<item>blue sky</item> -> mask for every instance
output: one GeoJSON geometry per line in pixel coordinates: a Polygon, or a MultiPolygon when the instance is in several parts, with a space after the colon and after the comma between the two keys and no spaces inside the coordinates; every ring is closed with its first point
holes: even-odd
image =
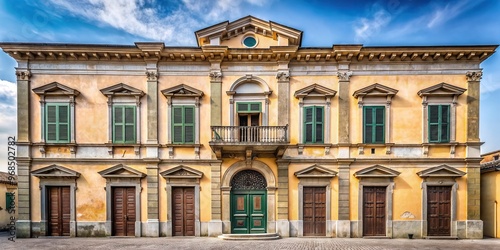
{"type": "MultiPolygon", "coordinates": [[[[0,42],[78,43],[109,44],[132,44],[139,41],[162,41],[168,46],[197,46],[193,31],[227,20],[232,21],[244,16],[251,15],[266,20],[271,20],[303,31],[302,47],[330,47],[334,44],[347,44],[360,43],[366,46],[431,45],[488,45],[500,43],[500,0],[387,0],[383,1],[365,0],[332,0],[328,1],[312,0],[212,0],[208,1],[190,0],[45,0],[38,1],[17,0],[0,0],[0,42]]],[[[484,74],[481,83],[481,140],[486,142],[481,149],[483,153],[500,149],[500,116],[498,112],[500,92],[500,51],[482,64],[484,74]]],[[[4,142],[5,147],[0,146],[0,171],[5,171],[7,137],[16,134],[16,117],[15,101],[16,90],[14,69],[16,62],[4,53],[0,51],[0,145],[4,142]]]]}

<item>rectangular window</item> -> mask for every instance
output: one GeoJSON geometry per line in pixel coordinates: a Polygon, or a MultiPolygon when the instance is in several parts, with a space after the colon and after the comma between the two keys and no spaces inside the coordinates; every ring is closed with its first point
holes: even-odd
{"type": "Polygon", "coordinates": [[[193,106],[174,106],[172,109],[172,125],[173,143],[180,143],[178,144],[187,143],[195,143],[195,137],[195,107],[193,106]]]}
{"type": "Polygon", "coordinates": [[[65,103],[47,103],[45,107],[46,108],[45,121],[45,133],[46,142],[53,143],[70,143],[70,109],[69,104],[65,103]]]}
{"type": "Polygon", "coordinates": [[[428,105],[428,112],[429,142],[442,143],[449,142],[450,128],[450,105],[428,105]]]}
{"type": "Polygon", "coordinates": [[[241,102],[237,103],[237,112],[240,113],[256,113],[261,112],[261,103],[259,102],[241,102]]]}
{"type": "Polygon", "coordinates": [[[310,106],[308,107],[304,107],[304,143],[323,143],[323,128],[324,120],[323,116],[324,112],[324,106],[310,106]]]}
{"type": "Polygon", "coordinates": [[[136,143],[136,106],[118,105],[114,105],[113,108],[113,143],[136,143]]]}
{"type": "Polygon", "coordinates": [[[15,205],[14,200],[15,198],[13,193],[7,192],[6,195],[6,210],[8,210],[14,207],[15,205]]]}
{"type": "Polygon", "coordinates": [[[364,138],[363,143],[372,143],[376,144],[381,143],[385,143],[385,124],[384,126],[385,118],[385,106],[365,106],[363,109],[363,117],[364,115],[363,123],[364,121],[363,128],[363,134],[364,138]]]}

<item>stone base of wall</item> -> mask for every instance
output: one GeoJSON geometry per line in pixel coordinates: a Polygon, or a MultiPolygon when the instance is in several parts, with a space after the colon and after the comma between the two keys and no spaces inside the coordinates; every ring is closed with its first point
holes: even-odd
{"type": "Polygon", "coordinates": [[[278,220],[276,223],[276,232],[282,237],[290,237],[290,222],[287,220],[278,220]]]}
{"type": "Polygon", "coordinates": [[[79,237],[103,237],[108,236],[106,233],[106,222],[80,222],[76,223],[76,236],[79,237]]]}
{"type": "Polygon", "coordinates": [[[408,234],[412,234],[414,239],[418,238],[422,238],[422,221],[392,221],[392,238],[408,238],[408,234]]]}
{"type": "Polygon", "coordinates": [[[471,239],[482,239],[483,237],[483,221],[479,220],[470,220],[466,221],[466,238],[471,239]]]}
{"type": "Polygon", "coordinates": [[[354,221],[342,220],[338,220],[336,224],[336,230],[335,230],[337,239],[338,238],[347,238],[352,237],[352,228],[356,228],[358,227],[353,227],[352,222],[354,221]]]}
{"type": "Polygon", "coordinates": [[[159,224],[159,222],[160,221],[152,219],[154,220],[148,220],[148,221],[144,223],[143,221],[142,226],[142,230],[141,235],[147,237],[159,237],[160,233],[159,224]]]}
{"type": "Polygon", "coordinates": [[[31,221],[29,220],[17,220],[16,223],[16,238],[30,238],[31,236],[31,221]]]}
{"type": "Polygon", "coordinates": [[[216,237],[222,234],[223,230],[223,226],[222,221],[218,220],[213,220],[209,222],[208,223],[208,236],[211,237],[216,237]]]}

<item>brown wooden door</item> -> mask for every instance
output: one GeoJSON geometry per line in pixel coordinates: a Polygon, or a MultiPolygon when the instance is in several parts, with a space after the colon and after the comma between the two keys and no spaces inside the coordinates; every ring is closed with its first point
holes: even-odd
{"type": "Polygon", "coordinates": [[[113,213],[112,234],[115,236],[135,236],[136,209],[136,200],[135,187],[114,187],[113,190],[113,213]]]}
{"type": "Polygon", "coordinates": [[[386,236],[386,187],[363,187],[363,236],[386,236]]]}
{"type": "Polygon", "coordinates": [[[48,187],[48,216],[49,220],[48,225],[48,235],[53,236],[70,236],[70,197],[70,187],[48,187]]]}
{"type": "Polygon", "coordinates": [[[326,236],[326,187],[303,187],[303,236],[326,236]]]}
{"type": "Polygon", "coordinates": [[[427,186],[427,204],[428,236],[450,236],[451,234],[450,228],[451,222],[451,186],[427,186]]]}
{"type": "Polygon", "coordinates": [[[194,187],[174,187],[172,191],[173,195],[173,204],[172,208],[173,212],[173,236],[195,236],[195,222],[194,187]]]}

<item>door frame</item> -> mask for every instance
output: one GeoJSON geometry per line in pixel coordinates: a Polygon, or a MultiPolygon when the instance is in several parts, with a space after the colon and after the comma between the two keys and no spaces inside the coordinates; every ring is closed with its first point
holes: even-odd
{"type": "Polygon", "coordinates": [[[41,189],[41,208],[40,235],[48,236],[49,230],[49,222],[48,224],[49,216],[49,206],[48,188],[53,187],[70,187],[70,237],[76,237],[76,222],[75,203],[75,199],[76,181],[52,180],[48,181],[44,181],[40,183],[41,189]]]}
{"type": "Polygon", "coordinates": [[[450,237],[458,237],[458,231],[456,215],[457,211],[457,205],[456,207],[457,199],[457,194],[458,184],[453,181],[442,181],[444,180],[437,181],[430,181],[424,181],[422,184],[422,222],[423,220],[422,227],[422,237],[428,237],[428,219],[427,221],[428,213],[427,209],[428,205],[428,198],[427,196],[428,186],[447,186],[451,187],[450,216],[451,216],[450,223],[451,223],[450,228],[450,237]]]}
{"type": "Polygon", "coordinates": [[[124,183],[118,182],[112,183],[109,181],[107,181],[106,186],[106,233],[107,236],[112,236],[112,232],[113,216],[112,217],[113,211],[113,198],[112,189],[115,187],[135,187],[136,203],[136,212],[135,233],[135,237],[141,237],[141,193],[142,189],[140,183],[140,179],[137,180],[138,183],[124,183]]]}
{"type": "MultiPolygon", "coordinates": [[[[361,205],[362,213],[360,217],[363,218],[360,222],[360,223],[362,230],[362,237],[381,237],[376,235],[374,236],[365,236],[364,233],[365,233],[364,228],[364,216],[365,218],[364,209],[365,200],[364,198],[364,189],[370,187],[384,187],[385,189],[385,211],[386,221],[384,226],[385,228],[385,234],[386,238],[388,234],[388,230],[387,228],[389,224],[388,221],[389,221],[388,216],[389,209],[388,202],[389,198],[388,197],[389,193],[392,193],[392,189],[391,192],[388,192],[388,185],[376,185],[366,184],[368,185],[363,185],[362,190],[363,190],[360,194],[361,200],[361,205]]],[[[391,213],[392,213],[392,209],[391,208],[391,213]]],[[[376,204],[376,199],[375,202],[376,204]]],[[[392,218],[392,214],[391,215],[392,218]]]]}
{"type": "MultiPolygon", "coordinates": [[[[230,194],[230,201],[231,219],[234,219],[233,215],[235,214],[234,209],[234,208],[231,204],[233,203],[233,199],[234,195],[239,194],[247,195],[251,194],[264,195],[266,196],[264,200],[263,201],[266,207],[266,210],[263,211],[267,211],[267,194],[267,190],[263,190],[259,189],[260,190],[232,190],[230,194]]],[[[266,223],[265,228],[267,234],[267,212],[265,213],[263,217],[264,217],[264,223],[266,223]]],[[[236,221],[231,220],[231,233],[233,233],[233,223],[236,221]]],[[[248,208],[249,212],[251,209],[249,206],[248,208]]],[[[251,222],[249,220],[249,227],[251,222]]]]}
{"type": "Polygon", "coordinates": [[[266,213],[267,221],[267,233],[276,233],[276,222],[275,218],[276,214],[276,178],[273,171],[264,163],[257,160],[253,160],[248,165],[246,161],[242,160],[231,165],[225,172],[222,178],[221,185],[221,192],[222,196],[221,205],[222,212],[221,216],[223,225],[222,232],[226,234],[231,234],[231,223],[230,196],[231,186],[230,182],[233,176],[240,171],[249,169],[250,170],[255,170],[263,175],[267,182],[267,215],[266,213]]]}
{"type": "Polygon", "coordinates": [[[173,216],[172,218],[173,212],[173,195],[172,189],[176,187],[189,187],[194,188],[194,195],[195,193],[194,201],[195,219],[194,223],[195,227],[195,237],[200,237],[201,235],[200,209],[200,184],[180,183],[172,183],[168,182],[166,187],[167,199],[167,224],[166,231],[160,230],[168,237],[173,237],[173,216]]]}
{"type": "Polygon", "coordinates": [[[386,194],[385,211],[386,215],[385,236],[386,237],[392,238],[393,234],[392,226],[393,218],[393,198],[394,182],[392,182],[392,179],[389,180],[385,178],[378,178],[370,180],[369,178],[362,178],[359,185],[358,198],[358,233],[359,237],[364,237],[363,221],[364,213],[364,187],[386,187],[386,194]],[[379,180],[381,182],[375,182],[379,180]]]}
{"type": "Polygon", "coordinates": [[[332,237],[333,232],[333,228],[331,220],[331,185],[330,187],[331,179],[329,178],[319,178],[315,179],[309,178],[301,178],[299,182],[299,195],[298,200],[299,204],[299,208],[298,215],[299,213],[298,230],[298,237],[304,237],[303,226],[303,214],[304,209],[303,207],[304,195],[303,191],[304,187],[324,187],[326,190],[326,208],[325,226],[326,224],[325,236],[332,237]]]}

